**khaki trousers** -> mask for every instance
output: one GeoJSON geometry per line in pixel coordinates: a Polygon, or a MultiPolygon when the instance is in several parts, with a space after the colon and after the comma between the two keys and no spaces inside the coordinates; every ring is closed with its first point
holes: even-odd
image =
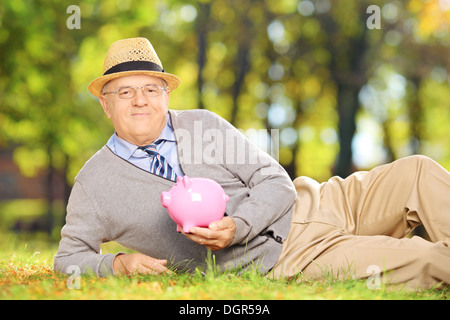
{"type": "Polygon", "coordinates": [[[376,168],[370,171],[355,173],[345,179],[334,177],[322,184],[306,177],[300,177],[294,180],[297,194],[290,232],[283,245],[281,256],[272,270],[274,276],[278,278],[286,277],[290,279],[300,276],[314,279],[332,276],[334,279],[378,277],[383,283],[392,284],[404,283],[410,286],[428,288],[443,282],[450,285],[450,174],[436,162],[424,156],[410,156],[376,168]],[[431,242],[419,237],[405,238],[412,229],[420,224],[424,225],[431,242]]]}

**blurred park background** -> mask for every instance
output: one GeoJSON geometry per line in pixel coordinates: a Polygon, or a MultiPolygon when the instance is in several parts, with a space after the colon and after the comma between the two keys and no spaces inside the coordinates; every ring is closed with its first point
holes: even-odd
{"type": "Polygon", "coordinates": [[[96,99],[87,89],[89,82],[101,75],[105,54],[112,42],[124,38],[139,36],[148,38],[156,49],[166,71],[182,78],[181,86],[171,94],[171,109],[204,108],[215,112],[246,132],[257,129],[275,132],[279,145],[276,156],[292,178],[303,174],[322,182],[334,175],[346,176],[357,170],[366,170],[401,157],[419,153],[431,157],[450,170],[450,0],[309,0],[201,0],[82,0],[78,1],[36,0],[1,1],[0,11],[0,230],[47,234],[57,241],[64,219],[66,202],[75,176],[86,161],[104,144],[114,131],[96,99]],[[80,9],[77,22],[77,10],[67,10],[73,4],[80,9]]]}

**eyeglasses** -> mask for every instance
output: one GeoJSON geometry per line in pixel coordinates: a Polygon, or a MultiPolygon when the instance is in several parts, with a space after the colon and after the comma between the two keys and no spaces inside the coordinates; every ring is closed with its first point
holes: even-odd
{"type": "Polygon", "coordinates": [[[168,89],[157,85],[145,85],[147,86],[139,87],[124,87],[120,88],[115,91],[111,92],[106,92],[102,94],[106,94],[112,93],[116,94],[120,99],[128,99],[132,98],[136,95],[137,91],[137,89],[142,89],[144,95],[150,97],[156,97],[160,95],[165,91],[168,89]]]}

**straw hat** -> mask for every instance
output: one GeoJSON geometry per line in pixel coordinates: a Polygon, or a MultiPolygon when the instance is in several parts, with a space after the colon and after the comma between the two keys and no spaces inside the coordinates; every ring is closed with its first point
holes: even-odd
{"type": "Polygon", "coordinates": [[[117,41],[112,44],[107,53],[104,63],[103,72],[104,75],[92,81],[89,86],[89,91],[98,98],[101,94],[103,86],[109,81],[119,77],[138,74],[142,74],[159,77],[165,80],[170,90],[177,88],[181,80],[176,76],[165,72],[159,59],[153,47],[147,38],[131,38],[117,41]]]}

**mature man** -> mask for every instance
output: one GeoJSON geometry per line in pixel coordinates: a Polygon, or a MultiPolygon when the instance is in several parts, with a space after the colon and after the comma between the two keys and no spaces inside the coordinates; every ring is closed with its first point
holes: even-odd
{"type": "Polygon", "coordinates": [[[428,287],[441,282],[450,283],[450,174],[431,159],[421,156],[410,157],[364,172],[356,173],[346,179],[335,177],[322,185],[306,177],[298,177],[293,183],[279,164],[252,144],[236,129],[217,115],[204,110],[175,111],[168,108],[170,92],[176,89],[180,81],[176,76],[166,73],[150,42],[143,37],[117,41],[111,46],[106,56],[103,75],[89,85],[90,92],[98,97],[105,113],[111,119],[115,132],[104,147],[87,162],[76,178],[68,204],[66,222],[54,264],[55,270],[67,272],[69,266],[74,265],[98,275],[142,273],[165,273],[172,269],[191,269],[204,266],[207,249],[214,251],[215,261],[222,269],[255,267],[276,277],[294,278],[300,274],[308,277],[345,276],[367,277],[378,271],[386,282],[428,287]],[[188,233],[177,233],[175,224],[160,203],[160,193],[172,188],[177,176],[183,176],[211,178],[218,182],[230,197],[224,218],[210,224],[208,228],[193,227],[188,233]],[[112,240],[134,250],[134,254],[100,254],[100,244],[112,240]],[[404,238],[413,228],[424,223],[432,242],[418,237],[404,238]]]}

